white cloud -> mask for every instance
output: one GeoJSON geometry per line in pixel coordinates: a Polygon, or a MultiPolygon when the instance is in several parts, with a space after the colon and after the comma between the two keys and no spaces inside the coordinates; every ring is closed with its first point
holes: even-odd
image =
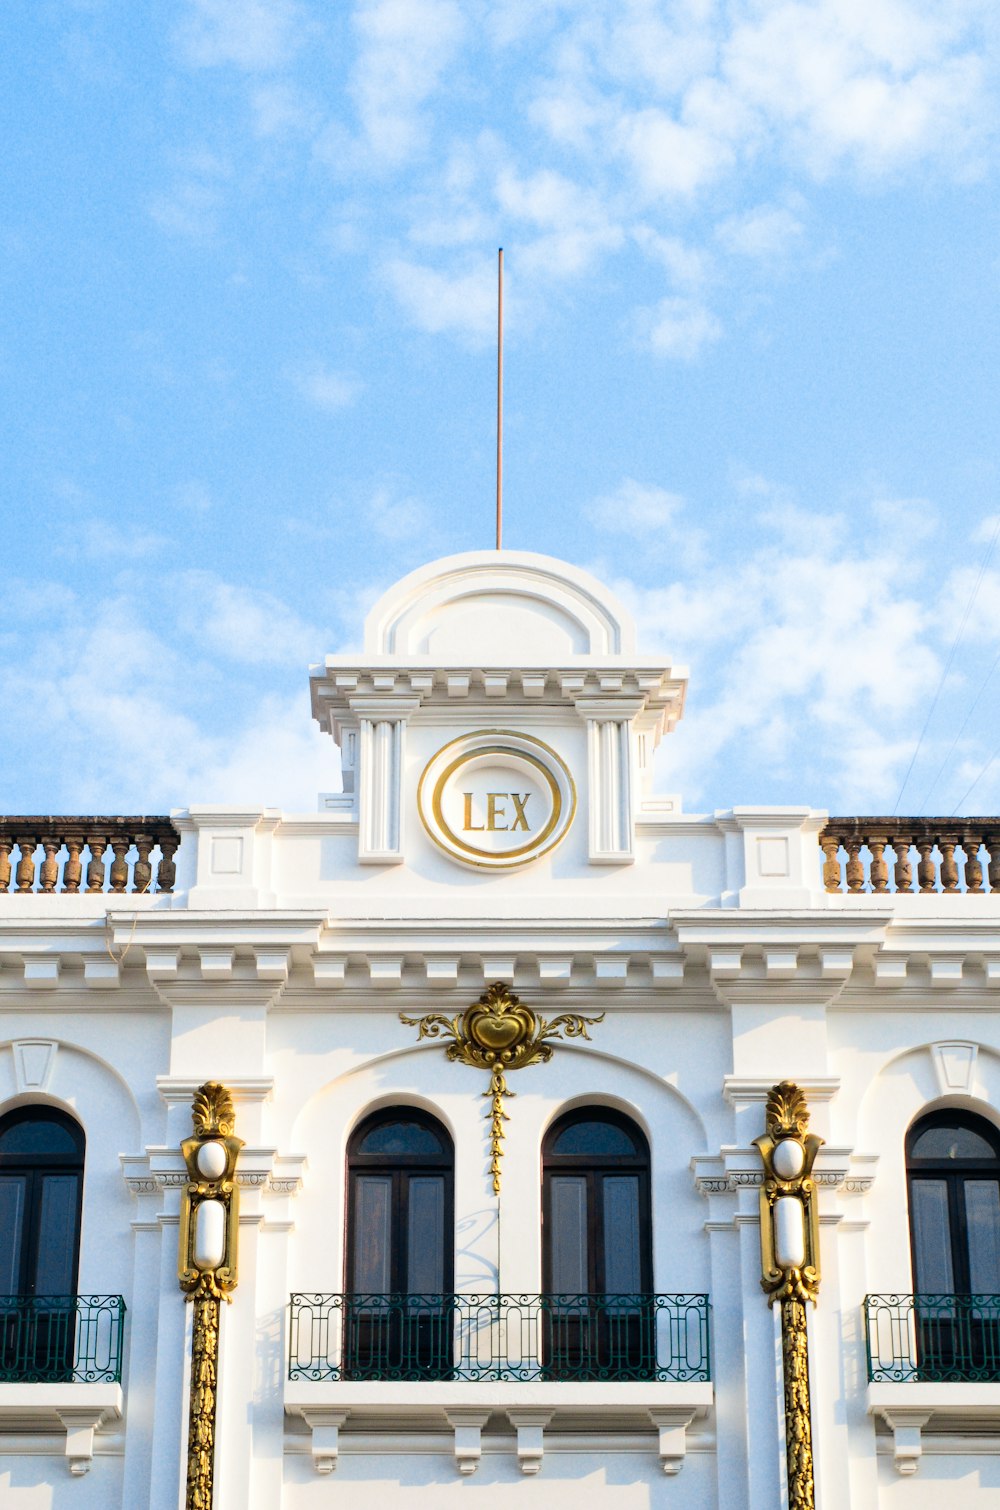
{"type": "Polygon", "coordinates": [[[314,407],[332,413],[336,412],[351,405],[357,397],[362,385],[358,379],[347,374],[331,369],[317,359],[287,368],[284,375],[303,398],[314,407]]]}
{"type": "Polygon", "coordinates": [[[453,0],[358,0],[353,20],[360,39],[360,50],[351,86],[368,148],[375,158],[394,166],[404,163],[424,142],[427,129],[424,108],[438,86],[447,67],[453,63],[466,29],[461,7],[453,0]]]}
{"type": "Polygon", "coordinates": [[[804,227],[800,217],[784,206],[760,205],[748,211],[724,219],[719,225],[716,232],[719,242],[730,252],[760,260],[774,259],[784,255],[803,237],[804,227]]]}
{"type": "Polygon", "coordinates": [[[720,339],[723,333],[721,323],[699,300],[681,296],[669,296],[642,313],[641,324],[646,341],[657,355],[691,361],[697,358],[703,350],[720,339]]]}
{"type": "Polygon", "coordinates": [[[175,597],[182,626],[204,652],[250,665],[308,664],[317,652],[318,631],[271,593],[225,582],[205,571],[191,571],[177,576],[175,597]]]}
{"type": "Polygon", "coordinates": [[[164,535],[148,531],[118,527],[105,520],[92,518],[75,525],[61,547],[62,553],[72,555],[79,554],[95,560],[140,560],[158,554],[169,542],[164,535]]]}
{"type": "Polygon", "coordinates": [[[683,500],[678,494],[669,492],[659,487],[642,484],[627,477],[613,493],[597,499],[584,507],[585,515],[599,530],[645,540],[652,536],[658,536],[674,522],[678,513],[683,507],[683,500]]]}
{"type": "MultiPolygon", "coordinates": [[[[811,517],[804,516],[795,547],[787,535],[776,544],[751,520],[746,527],[750,545],[740,560],[721,565],[710,557],[680,580],[663,589],[642,589],[627,580],[616,586],[635,606],[645,647],[661,644],[691,666],[692,692],[686,717],[669,743],[664,782],[695,800],[714,785],[713,772],[725,763],[754,783],[765,770],[768,791],[794,790],[795,800],[840,805],[842,811],[882,810],[892,800],[914,745],[915,721],[940,673],[941,638],[927,612],[925,587],[907,547],[876,552],[843,537],[832,550],[841,528],[835,518],[817,544],[811,517]]],[[[752,791],[731,800],[756,800],[752,791]]]]}
{"type": "Polygon", "coordinates": [[[449,332],[479,340],[491,337],[496,330],[496,272],[491,260],[483,259],[467,270],[448,274],[431,267],[396,257],[384,264],[383,273],[390,288],[416,326],[431,333],[449,332]]]}
{"type": "Polygon", "coordinates": [[[250,73],[279,68],[289,62],[303,41],[303,13],[294,0],[187,0],[186,13],[177,26],[175,36],[186,61],[198,67],[231,65],[250,73]]]}
{"type": "Polygon", "coordinates": [[[369,499],[366,508],[366,516],[373,530],[385,540],[391,542],[402,542],[425,534],[428,528],[428,518],[426,509],[420,501],[409,497],[395,497],[388,488],[380,488],[369,499]]]}

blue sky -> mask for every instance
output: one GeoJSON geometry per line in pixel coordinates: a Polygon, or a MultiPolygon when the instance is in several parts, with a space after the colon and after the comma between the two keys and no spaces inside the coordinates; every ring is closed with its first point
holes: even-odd
{"type": "Polygon", "coordinates": [[[4,156],[0,236],[0,364],[5,496],[0,664],[3,811],[158,812],[193,802],[255,801],[306,811],[335,783],[332,746],[308,720],[307,664],[358,642],[364,609],[393,579],[434,556],[493,543],[495,248],[504,244],[507,270],[505,544],[568,558],[611,580],[639,616],[643,644],[691,667],[688,716],[661,751],[659,784],[697,811],[743,803],[808,803],[837,812],[1000,812],[1000,651],[1000,558],[998,77],[1000,21],[987,0],[762,0],[724,5],[707,0],[189,0],[139,7],[121,0],[33,0],[0,17],[4,156]]]}

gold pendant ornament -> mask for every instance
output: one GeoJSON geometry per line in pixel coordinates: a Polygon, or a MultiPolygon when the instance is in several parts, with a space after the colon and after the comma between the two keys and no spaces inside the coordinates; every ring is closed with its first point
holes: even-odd
{"type": "Polygon", "coordinates": [[[229,1301],[237,1283],[238,1193],[235,1171],[242,1140],[234,1135],[235,1116],[231,1095],[221,1083],[210,1081],[198,1088],[192,1105],[193,1136],[181,1144],[189,1181],[182,1191],[179,1230],[178,1280],[181,1288],[194,1303],[185,1510],[212,1510],[220,1313],[222,1297],[229,1301]]]}
{"type": "Polygon", "coordinates": [[[772,1088],[766,1104],[766,1134],[754,1140],[764,1163],[764,1177],[760,1189],[761,1283],[771,1306],[779,1300],[781,1309],[788,1510],[815,1510],[815,1493],[811,1433],[811,1409],[808,1355],[807,1302],[817,1303],[820,1280],[818,1206],[812,1168],[823,1139],[807,1132],[809,1112],[804,1093],[794,1082],[783,1081],[772,1088]]]}
{"type": "Polygon", "coordinates": [[[501,982],[493,983],[480,997],[477,1002],[452,1019],[435,1012],[416,1018],[400,1014],[402,1024],[418,1028],[418,1038],[450,1038],[446,1051],[448,1059],[490,1072],[490,1087],[482,1094],[490,1099],[490,1168],[494,1193],[500,1194],[503,1122],[509,1119],[504,1109],[504,1097],[514,1097],[506,1081],[506,1073],[551,1059],[555,1048],[550,1039],[589,1037],[587,1027],[602,1022],[604,1015],[561,1014],[553,1019],[545,1019],[528,1007],[501,982]]]}

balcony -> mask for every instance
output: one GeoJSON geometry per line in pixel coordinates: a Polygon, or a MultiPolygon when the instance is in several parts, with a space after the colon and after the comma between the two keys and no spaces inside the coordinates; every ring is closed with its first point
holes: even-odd
{"type": "Polygon", "coordinates": [[[826,893],[918,894],[963,893],[974,895],[1000,892],[1000,817],[982,817],[969,819],[908,817],[831,817],[817,836],[824,855],[823,879],[826,893]]]}
{"type": "Polygon", "coordinates": [[[66,1455],[71,1473],[78,1475],[88,1472],[92,1458],[95,1431],[122,1418],[121,1380],[125,1303],[121,1296],[0,1296],[0,1428],[45,1432],[66,1430],[66,1455]]]}
{"type": "Polygon", "coordinates": [[[921,1453],[921,1432],[926,1426],[937,1432],[964,1422],[968,1430],[977,1422],[992,1433],[1000,1426],[1000,1295],[986,1294],[866,1295],[864,1309],[868,1373],[868,1411],[883,1418],[893,1432],[895,1465],[901,1474],[916,1473],[921,1453]]]}
{"type": "Polygon", "coordinates": [[[80,817],[0,816],[0,892],[17,895],[62,893],[69,894],[172,892],[176,876],[174,856],[181,839],[169,817],[80,817]],[[112,860],[106,864],[109,848],[112,860]]]}
{"type": "Polygon", "coordinates": [[[593,1431],[657,1430],[661,1462],[667,1472],[677,1472],[684,1458],[686,1429],[711,1406],[708,1297],[704,1295],[357,1295],[296,1293],[291,1297],[285,1413],[303,1418],[312,1435],[311,1451],[318,1473],[331,1471],[340,1448],[340,1431],[348,1420],[361,1431],[404,1417],[424,1431],[451,1427],[459,1470],[474,1472],[482,1448],[482,1429],[489,1427],[496,1450],[504,1450],[505,1432],[515,1429],[517,1457],[524,1473],[536,1472],[543,1452],[543,1431],[555,1420],[588,1421],[593,1431]]]}

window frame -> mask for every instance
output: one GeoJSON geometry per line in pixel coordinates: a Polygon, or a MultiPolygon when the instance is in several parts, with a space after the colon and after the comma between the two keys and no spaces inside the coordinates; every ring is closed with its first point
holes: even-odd
{"type": "Polygon", "coordinates": [[[17,1154],[0,1152],[0,1176],[26,1177],[25,1201],[18,1261],[18,1287],[14,1294],[28,1299],[37,1296],[38,1263],[40,1246],[44,1182],[46,1177],[74,1177],[76,1181],[76,1198],[73,1216],[74,1236],[71,1267],[73,1279],[68,1295],[74,1297],[78,1294],[82,1225],[82,1212],[86,1146],[86,1137],[83,1127],[70,1113],[44,1103],[32,1103],[11,1109],[0,1116],[0,1140],[10,1127],[28,1123],[47,1122],[63,1128],[75,1143],[75,1157],[62,1153],[45,1153],[17,1154]]]}
{"type": "Polygon", "coordinates": [[[443,1294],[451,1294],[454,1288],[455,1234],[454,1201],[454,1143],[448,1130],[438,1118],[421,1108],[403,1105],[383,1108],[367,1115],[356,1125],[348,1141],[346,1162],[347,1198],[345,1205],[344,1294],[352,1294],[357,1232],[357,1175],[367,1172],[391,1176],[390,1223],[389,1294],[410,1294],[399,1281],[405,1276],[408,1260],[409,1214],[409,1184],[414,1175],[441,1175],[444,1179],[444,1197],[442,1223],[443,1253],[443,1294]],[[358,1147],[375,1128],[393,1122],[409,1122],[429,1129],[441,1140],[443,1147],[441,1154],[418,1153],[404,1154],[359,1153],[358,1147]]]}
{"type": "Polygon", "coordinates": [[[1000,1129],[980,1114],[966,1109],[938,1108],[918,1118],[908,1130],[905,1144],[909,1232],[912,1279],[915,1293],[921,1293],[918,1289],[918,1258],[913,1193],[914,1184],[923,1180],[943,1181],[946,1187],[953,1293],[957,1295],[971,1295],[971,1262],[964,1186],[967,1181],[977,1179],[994,1180],[1000,1188],[1000,1129]],[[964,1128],[982,1138],[993,1147],[993,1159],[951,1159],[912,1155],[912,1148],[923,1134],[936,1127],[964,1128]]]}
{"type": "Polygon", "coordinates": [[[641,1282],[640,1294],[652,1294],[653,1285],[651,1182],[651,1158],[648,1139],[636,1121],[616,1108],[589,1104],[576,1107],[556,1118],[547,1129],[542,1145],[542,1288],[544,1294],[552,1294],[554,1220],[552,1212],[552,1174],[583,1174],[587,1180],[587,1262],[589,1295],[601,1296],[609,1293],[604,1285],[607,1263],[603,1237],[604,1196],[603,1181],[608,1176],[632,1173],[638,1176],[638,1220],[639,1262],[641,1282]],[[618,1154],[559,1154],[552,1152],[552,1146],[567,1129],[582,1122],[604,1122],[618,1127],[631,1138],[638,1151],[632,1158],[618,1154]]]}

